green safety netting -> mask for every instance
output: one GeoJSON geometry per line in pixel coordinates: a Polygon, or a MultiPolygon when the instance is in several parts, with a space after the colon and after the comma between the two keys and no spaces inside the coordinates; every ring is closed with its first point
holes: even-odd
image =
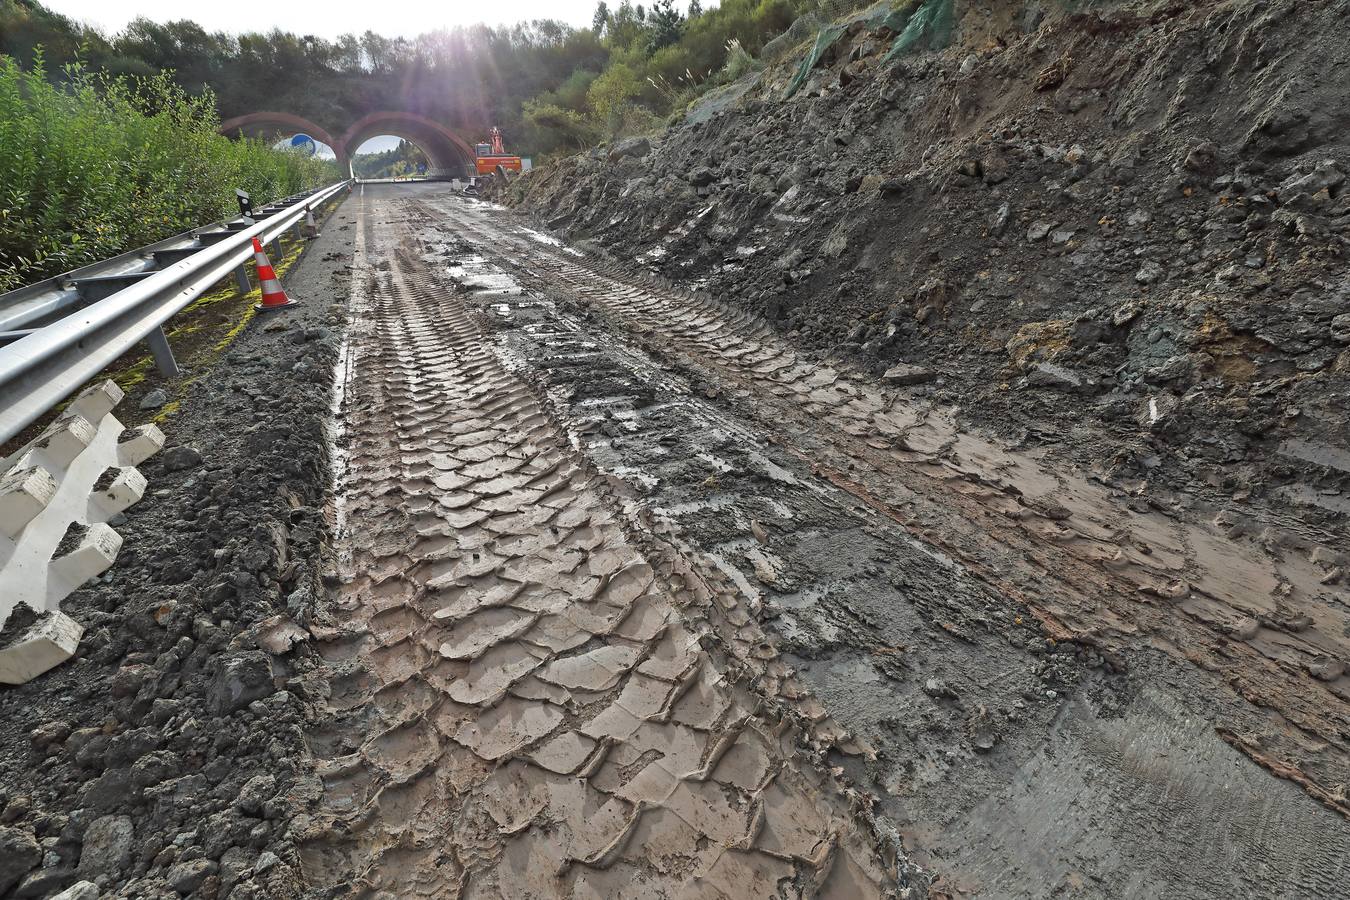
{"type": "Polygon", "coordinates": [[[899,34],[886,57],[887,62],[912,49],[922,46],[936,50],[949,46],[956,19],[953,0],[907,0],[899,10],[884,2],[845,23],[828,26],[819,31],[811,48],[799,65],[785,91],[785,99],[790,98],[804,85],[813,69],[853,22],[864,21],[871,30],[886,27],[899,34]]]}
{"type": "Polygon", "coordinates": [[[956,21],[954,6],[955,0],[927,0],[909,13],[907,23],[893,44],[884,61],[889,62],[913,49],[939,50],[949,46],[956,21]]]}
{"type": "Polygon", "coordinates": [[[811,49],[802,61],[786,89],[785,98],[791,98],[801,87],[807,79],[811,71],[819,62],[821,58],[829,49],[844,33],[846,29],[844,25],[833,25],[820,30],[811,49]]]}

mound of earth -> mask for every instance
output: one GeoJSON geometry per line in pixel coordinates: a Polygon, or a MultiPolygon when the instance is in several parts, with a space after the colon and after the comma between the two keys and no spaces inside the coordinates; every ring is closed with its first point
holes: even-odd
{"type": "Polygon", "coordinates": [[[1345,397],[1350,385],[1350,292],[1344,257],[1350,229],[1344,69],[1350,52],[1338,36],[1347,2],[1241,0],[1081,3],[927,0],[874,8],[835,25],[803,21],[766,51],[765,68],[704,98],[661,136],[624,141],[541,168],[512,184],[505,198],[550,225],[679,282],[693,283],[763,315],[806,348],[854,364],[935,402],[959,402],[968,421],[1072,457],[1115,481],[1301,507],[1304,520],[1333,526],[1349,511],[1345,397]]]}

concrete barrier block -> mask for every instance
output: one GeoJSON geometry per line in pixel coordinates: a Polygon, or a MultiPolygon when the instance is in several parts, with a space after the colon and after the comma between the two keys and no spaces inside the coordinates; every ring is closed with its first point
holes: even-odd
{"type": "Polygon", "coordinates": [[[23,684],[74,656],[83,632],[82,626],[60,611],[49,611],[40,615],[33,624],[15,634],[0,645],[0,683],[11,685],[23,684]]]}
{"type": "Polygon", "coordinates": [[[121,388],[113,381],[107,380],[99,384],[90,386],[74,398],[67,406],[67,413],[74,413],[92,422],[98,422],[111,411],[125,396],[121,388]]]}
{"type": "Polygon", "coordinates": [[[124,430],[118,440],[118,464],[124,466],[136,466],[163,448],[166,438],[157,426],[147,423],[147,424],[124,430]]]}
{"type": "Polygon", "coordinates": [[[146,478],[134,467],[121,468],[111,467],[105,470],[93,487],[90,497],[91,507],[86,518],[87,522],[109,518],[125,510],[142,498],[147,486],[146,478]]]}
{"type": "Polygon", "coordinates": [[[84,525],[72,522],[52,556],[51,573],[60,581],[70,586],[71,590],[107,570],[114,562],[122,544],[122,538],[109,526],[103,523],[84,525]]]}
{"type": "Polygon", "coordinates": [[[29,463],[46,467],[58,477],[57,470],[64,470],[93,442],[97,434],[97,427],[87,419],[77,414],[68,414],[56,420],[43,431],[41,435],[21,451],[20,464],[29,463]]]}
{"type": "MultiPolygon", "coordinates": [[[[0,462],[0,629],[9,634],[6,623],[16,615],[15,627],[26,626],[31,617],[57,613],[63,600],[87,581],[106,571],[114,562],[123,542],[119,534],[105,522],[134,504],[146,492],[146,479],[134,466],[161,448],[165,439],[154,425],[126,429],[109,410],[122,394],[110,381],[84,391],[56,421],[15,455],[0,462]]],[[[23,652],[54,655],[60,642],[46,641],[23,652]]]]}
{"type": "Polygon", "coordinates": [[[56,480],[41,466],[11,470],[0,478],[0,532],[12,539],[17,538],[19,534],[55,497],[57,490],[56,480]]]}

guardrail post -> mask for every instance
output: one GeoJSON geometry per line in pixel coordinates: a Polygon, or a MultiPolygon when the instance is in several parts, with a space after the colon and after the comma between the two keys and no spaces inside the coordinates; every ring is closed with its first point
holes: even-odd
{"type": "Polygon", "coordinates": [[[147,340],[156,365],[161,374],[169,378],[176,378],[179,374],[179,369],[175,360],[166,334],[162,326],[159,326],[149,334],[147,340]]]}
{"type": "Polygon", "coordinates": [[[235,271],[238,286],[241,293],[247,294],[253,289],[248,277],[246,265],[242,264],[235,271]]]}

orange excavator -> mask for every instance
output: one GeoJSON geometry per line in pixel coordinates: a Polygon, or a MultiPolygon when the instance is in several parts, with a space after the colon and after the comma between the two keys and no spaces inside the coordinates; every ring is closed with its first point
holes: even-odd
{"type": "Polygon", "coordinates": [[[518,173],[522,171],[522,157],[507,154],[504,148],[504,143],[500,129],[494,125],[490,132],[490,143],[477,143],[476,148],[476,173],[481,176],[496,174],[500,171],[518,173]]]}

